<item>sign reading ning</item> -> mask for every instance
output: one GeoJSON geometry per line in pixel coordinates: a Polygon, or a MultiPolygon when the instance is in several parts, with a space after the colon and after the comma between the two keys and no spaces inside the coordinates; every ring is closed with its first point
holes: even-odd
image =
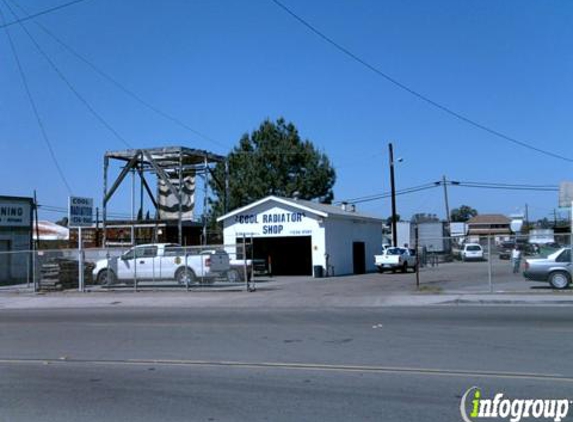
{"type": "Polygon", "coordinates": [[[69,227],[82,227],[91,226],[93,223],[93,198],[69,197],[69,227]]]}

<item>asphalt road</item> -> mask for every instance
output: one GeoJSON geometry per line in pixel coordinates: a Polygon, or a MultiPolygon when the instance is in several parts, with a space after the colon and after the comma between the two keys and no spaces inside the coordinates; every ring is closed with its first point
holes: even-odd
{"type": "Polygon", "coordinates": [[[573,315],[568,307],[440,307],[313,309],[128,309],[0,310],[0,421],[353,421],[357,420],[410,421],[460,421],[460,397],[471,386],[480,386],[484,397],[500,392],[512,398],[573,398],[573,364],[568,355],[573,345],[573,315]]]}

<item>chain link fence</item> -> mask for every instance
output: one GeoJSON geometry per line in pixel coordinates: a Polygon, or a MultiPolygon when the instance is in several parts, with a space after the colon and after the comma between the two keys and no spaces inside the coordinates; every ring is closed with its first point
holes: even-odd
{"type": "MultiPolygon", "coordinates": [[[[78,249],[4,252],[0,253],[0,291],[113,290],[177,289],[190,291],[204,289],[238,288],[251,291],[255,289],[255,277],[260,271],[246,244],[184,247],[166,244],[140,245],[132,248],[126,247],[77,250],[78,249]]],[[[420,288],[438,292],[461,293],[511,292],[549,292],[553,288],[561,289],[569,287],[573,273],[573,266],[570,248],[572,237],[569,233],[545,238],[535,238],[528,236],[486,236],[427,238],[416,246],[418,270],[414,275],[420,288]]],[[[394,277],[411,277],[397,274],[394,277]]]]}
{"type": "Polygon", "coordinates": [[[522,292],[547,291],[553,287],[550,281],[553,273],[560,272],[570,283],[573,273],[571,262],[571,252],[559,256],[561,252],[570,247],[572,238],[570,234],[563,234],[541,239],[537,239],[526,236],[475,236],[467,237],[424,239],[424,244],[419,244],[417,250],[419,267],[417,283],[424,289],[433,288],[437,291],[455,293],[522,292]],[[431,245],[448,245],[438,250],[431,245]]]}
{"type": "Polygon", "coordinates": [[[9,252],[0,252],[0,291],[10,291],[33,290],[35,277],[34,273],[36,265],[35,264],[36,254],[31,251],[11,251],[9,252]]]}
{"type": "Polygon", "coordinates": [[[0,253],[0,289],[7,291],[20,290],[43,291],[54,291],[74,289],[83,290],[131,289],[135,290],[165,288],[176,288],[190,290],[200,288],[222,288],[227,287],[244,288],[252,292],[255,288],[253,261],[247,257],[243,245],[215,245],[184,247],[166,244],[154,244],[125,248],[85,249],[64,249],[0,253]]]}

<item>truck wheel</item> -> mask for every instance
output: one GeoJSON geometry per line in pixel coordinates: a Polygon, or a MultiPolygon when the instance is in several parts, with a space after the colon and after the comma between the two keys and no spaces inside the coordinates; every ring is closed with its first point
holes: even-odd
{"type": "Polygon", "coordinates": [[[102,285],[111,285],[115,283],[116,279],[115,275],[113,271],[104,269],[98,273],[97,280],[97,284],[102,285]]]}
{"type": "Polygon", "coordinates": [[[238,282],[240,281],[240,277],[239,272],[235,269],[229,269],[231,270],[227,271],[226,276],[228,282],[238,282]]]}
{"type": "Polygon", "coordinates": [[[406,273],[408,269],[408,265],[407,262],[404,262],[404,263],[401,268],[401,272],[404,273],[406,273]]]}
{"type": "Polygon", "coordinates": [[[191,284],[195,282],[196,280],[196,276],[192,269],[184,267],[177,270],[175,277],[178,283],[184,285],[191,284]]]}
{"type": "Polygon", "coordinates": [[[570,275],[565,272],[561,271],[557,271],[552,273],[549,277],[549,282],[553,288],[558,289],[563,289],[567,288],[570,282],[570,275]]]}

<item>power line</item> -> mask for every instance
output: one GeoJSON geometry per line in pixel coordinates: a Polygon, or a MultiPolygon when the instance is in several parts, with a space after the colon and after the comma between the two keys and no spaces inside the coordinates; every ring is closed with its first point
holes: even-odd
{"type": "MultiPolygon", "coordinates": [[[[558,192],[560,187],[552,185],[538,185],[516,184],[493,183],[487,182],[462,182],[447,180],[446,185],[471,188],[494,189],[512,191],[526,191],[549,192],[558,192]]],[[[337,201],[336,204],[341,204],[342,202],[346,202],[355,204],[374,201],[384,199],[391,197],[391,192],[384,192],[384,193],[368,195],[366,196],[348,199],[341,201],[337,201]]],[[[419,192],[442,186],[443,181],[436,181],[396,191],[396,196],[419,192]]]]}
{"type": "MultiPolygon", "coordinates": [[[[430,186],[420,187],[401,190],[396,191],[395,196],[400,196],[404,195],[423,191],[436,188],[437,186],[434,185],[430,186]]],[[[360,203],[389,198],[392,196],[390,192],[372,198],[366,199],[362,199],[354,201],[355,204],[360,203]]]]}
{"type": "MultiPolygon", "coordinates": [[[[41,47],[23,23],[19,22],[21,27],[30,39],[38,51],[50,65],[60,78],[78,99],[99,122],[119,140],[130,149],[132,147],[129,142],[110,125],[91,105],[77,90],[54,62],[41,47]]],[[[16,18],[18,17],[6,0],[2,0],[4,4],[16,18]]]]}
{"type": "MultiPolygon", "coordinates": [[[[32,109],[44,141],[48,149],[51,158],[64,185],[71,196],[72,190],[67,180],[59,163],[41,118],[35,101],[32,94],[24,71],[12,38],[8,28],[4,28],[7,35],[12,53],[16,62],[18,70],[24,86],[27,97],[32,109]]],[[[0,19],[5,23],[5,16],[0,8],[0,19]]]]}
{"type": "Polygon", "coordinates": [[[461,181],[446,181],[452,185],[472,186],[483,187],[493,187],[516,188],[546,189],[557,191],[559,190],[559,186],[553,185],[544,185],[522,184],[496,183],[488,182],[483,182],[461,181]]]}
{"type": "Polygon", "coordinates": [[[556,159],[568,162],[573,162],[572,158],[567,157],[539,148],[510,136],[490,127],[476,121],[440,103],[417,91],[385,73],[373,65],[366,61],[319,30],[278,0],[270,0],[292,17],[322,39],[344,54],[394,85],[423,101],[455,118],[490,134],[520,146],[556,159]]]}
{"type": "Polygon", "coordinates": [[[492,185],[468,184],[461,182],[456,186],[460,186],[469,188],[492,189],[503,190],[526,191],[551,192],[558,192],[559,188],[555,187],[551,188],[552,187],[546,187],[524,186],[507,186],[499,185],[501,186],[492,185]]]}
{"type": "MultiPolygon", "coordinates": [[[[374,194],[362,197],[354,198],[335,202],[340,205],[342,202],[346,202],[350,203],[355,204],[374,201],[384,199],[391,197],[391,192],[386,192],[378,194],[374,194]]],[[[396,196],[414,193],[438,187],[435,183],[428,183],[426,184],[412,187],[399,190],[396,191],[396,196]]]]}
{"type": "Polygon", "coordinates": [[[45,10],[37,13],[31,14],[23,18],[19,19],[0,25],[0,28],[5,28],[9,26],[17,24],[34,18],[51,13],[58,10],[80,3],[87,0],[75,0],[45,10]]]}
{"type": "MultiPolygon", "coordinates": [[[[380,199],[391,196],[391,192],[385,192],[387,193],[375,194],[353,198],[347,199],[343,201],[337,201],[338,204],[343,203],[341,202],[356,203],[358,201],[362,202],[370,200],[380,199]]],[[[435,187],[435,183],[427,183],[422,185],[421,185],[403,189],[401,190],[397,190],[396,193],[397,195],[411,190],[415,190],[419,189],[424,190],[427,188],[431,188],[435,187]]]]}
{"type": "MultiPolygon", "coordinates": [[[[226,149],[228,146],[193,128],[176,117],[160,109],[149,102],[133,91],[128,88],[120,82],[70,46],[57,36],[44,25],[38,22],[34,23],[59,44],[74,57],[81,61],[103,78],[130,97],[148,109],[162,117],[174,123],[192,133],[206,140],[222,147],[226,149]]],[[[14,0],[10,0],[12,4],[19,8],[27,16],[28,12],[14,0]]]]}

